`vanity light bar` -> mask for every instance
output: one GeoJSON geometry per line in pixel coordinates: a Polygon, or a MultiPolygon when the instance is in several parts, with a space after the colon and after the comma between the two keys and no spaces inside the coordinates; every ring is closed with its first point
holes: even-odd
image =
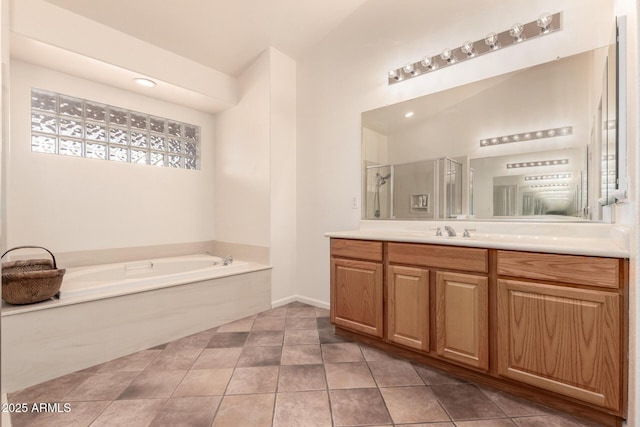
{"type": "Polygon", "coordinates": [[[474,41],[465,41],[460,47],[443,49],[439,55],[426,56],[420,60],[388,71],[388,85],[397,83],[455,64],[513,45],[561,30],[561,12],[553,14],[543,14],[536,20],[524,24],[516,23],[508,29],[498,33],[490,32],[484,38],[474,41]]]}
{"type": "Polygon", "coordinates": [[[557,174],[543,175],[525,176],[524,179],[526,181],[549,180],[552,179],[567,179],[571,178],[571,173],[561,173],[557,174]]]}
{"type": "Polygon", "coordinates": [[[563,187],[567,187],[570,185],[567,183],[563,183],[559,184],[537,184],[529,186],[532,188],[546,188],[563,187]]]}
{"type": "Polygon", "coordinates": [[[480,141],[480,146],[482,147],[501,144],[534,140],[571,135],[573,130],[572,126],[568,126],[564,127],[554,128],[549,129],[527,132],[490,138],[482,139],[480,141]]]}
{"type": "Polygon", "coordinates": [[[565,165],[569,163],[569,159],[557,159],[555,160],[533,161],[528,162],[510,163],[505,166],[509,169],[516,168],[533,167],[550,166],[561,165],[565,165]]]}

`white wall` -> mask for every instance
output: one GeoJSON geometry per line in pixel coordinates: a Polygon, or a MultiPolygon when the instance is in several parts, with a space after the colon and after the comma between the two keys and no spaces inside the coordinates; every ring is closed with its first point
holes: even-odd
{"type": "Polygon", "coordinates": [[[204,241],[214,239],[213,145],[214,133],[214,121],[211,115],[17,61],[12,61],[11,90],[11,139],[8,152],[6,237],[8,247],[26,244],[38,244],[59,252],[204,241]],[[201,126],[201,171],[196,171],[146,166],[30,152],[30,91],[32,87],[48,90],[193,124],[201,126]]]}
{"type": "Polygon", "coordinates": [[[269,246],[270,240],[270,116],[269,96],[270,92],[269,52],[265,51],[238,77],[239,100],[237,105],[216,115],[215,174],[214,183],[216,194],[215,216],[216,220],[215,229],[216,239],[223,241],[264,246],[269,246]]]}
{"type": "Polygon", "coordinates": [[[277,304],[296,294],[296,116],[296,62],[274,48],[269,49],[271,86],[270,103],[271,130],[270,134],[271,142],[270,162],[271,208],[270,254],[273,267],[272,274],[272,301],[277,304]]]}
{"type": "Polygon", "coordinates": [[[215,187],[216,191],[215,226],[216,240],[269,247],[272,269],[272,301],[276,304],[289,299],[295,294],[296,256],[296,90],[296,66],[293,60],[275,49],[271,48],[262,53],[239,77],[239,100],[237,105],[216,115],[216,149],[215,187]]]}

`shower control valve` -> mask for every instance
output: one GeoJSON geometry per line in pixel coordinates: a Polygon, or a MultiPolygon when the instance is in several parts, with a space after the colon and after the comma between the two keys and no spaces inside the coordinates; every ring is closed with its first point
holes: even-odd
{"type": "Polygon", "coordinates": [[[435,236],[442,236],[442,231],[441,227],[430,227],[430,230],[434,230],[436,231],[435,236]]]}
{"type": "Polygon", "coordinates": [[[471,231],[476,231],[476,229],[474,229],[468,228],[470,229],[465,228],[463,233],[463,237],[471,237],[470,234],[471,231]]]}

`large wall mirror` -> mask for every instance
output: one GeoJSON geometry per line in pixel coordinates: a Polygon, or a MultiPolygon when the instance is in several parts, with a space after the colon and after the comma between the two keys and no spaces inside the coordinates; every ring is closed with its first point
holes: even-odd
{"type": "Polygon", "coordinates": [[[612,194],[617,182],[617,124],[616,45],[614,34],[610,45],[557,60],[367,112],[362,114],[362,141],[363,219],[476,219],[489,220],[603,221],[603,206],[615,202],[612,194]]]}

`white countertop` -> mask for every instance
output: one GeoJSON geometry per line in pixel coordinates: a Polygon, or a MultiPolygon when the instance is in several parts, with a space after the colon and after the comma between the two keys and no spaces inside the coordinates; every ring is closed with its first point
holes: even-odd
{"type": "Polygon", "coordinates": [[[493,223],[461,223],[431,222],[425,223],[386,221],[362,221],[360,229],[325,233],[326,237],[354,239],[434,244],[551,253],[610,257],[629,258],[629,237],[627,229],[609,224],[514,224],[497,226],[493,223]],[[449,237],[444,229],[444,225],[451,225],[456,231],[456,237],[449,237]],[[472,228],[476,231],[470,231],[470,237],[461,237],[465,228],[472,228]],[[443,236],[436,236],[435,227],[441,227],[443,236]]]}

